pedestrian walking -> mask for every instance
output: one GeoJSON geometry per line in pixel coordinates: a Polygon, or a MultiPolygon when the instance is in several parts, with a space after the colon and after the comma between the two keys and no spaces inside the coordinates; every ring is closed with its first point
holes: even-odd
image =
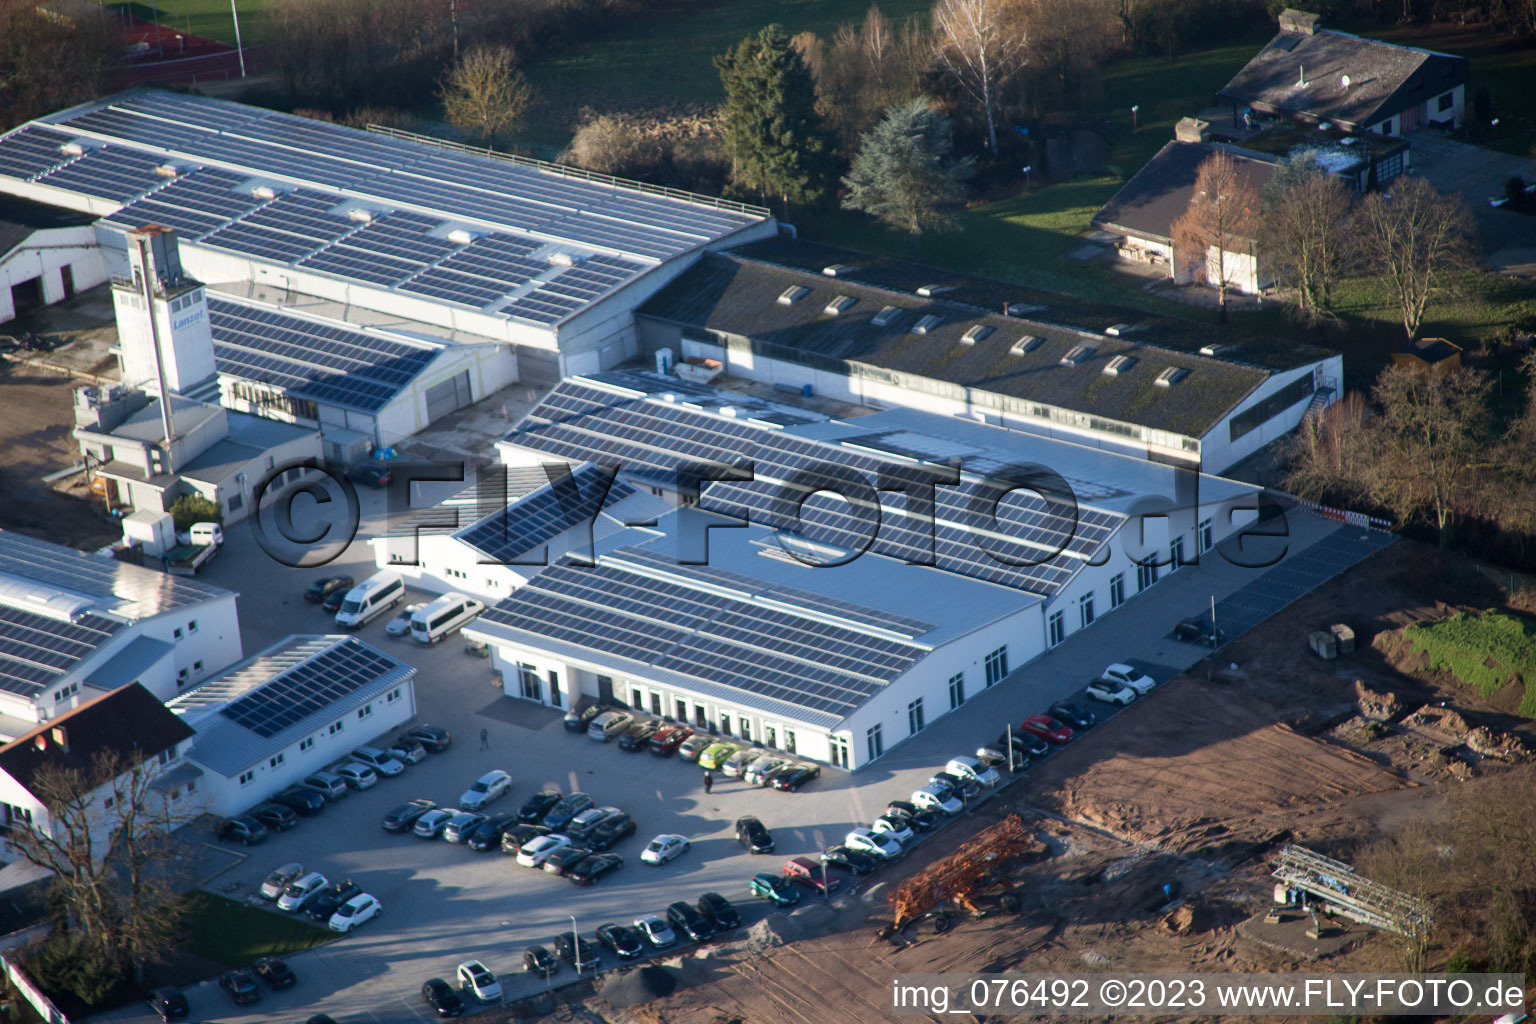
{"type": "Polygon", "coordinates": [[[707,795],[711,792],[713,783],[713,775],[708,771],[706,771],[703,777],[703,785],[707,795]]]}
{"type": "Polygon", "coordinates": [[[489,749],[488,729],[482,728],[480,732],[480,747],[481,751],[489,749]]]}

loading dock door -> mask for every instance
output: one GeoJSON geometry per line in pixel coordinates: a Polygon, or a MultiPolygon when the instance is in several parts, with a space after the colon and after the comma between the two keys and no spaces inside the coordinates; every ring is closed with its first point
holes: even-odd
{"type": "Polygon", "coordinates": [[[429,423],[435,421],[445,415],[471,404],[471,390],[469,372],[465,371],[450,379],[427,389],[425,395],[427,407],[427,418],[429,423]]]}
{"type": "Polygon", "coordinates": [[[19,317],[42,306],[44,302],[41,278],[33,278],[11,285],[11,299],[15,316],[19,317]]]}

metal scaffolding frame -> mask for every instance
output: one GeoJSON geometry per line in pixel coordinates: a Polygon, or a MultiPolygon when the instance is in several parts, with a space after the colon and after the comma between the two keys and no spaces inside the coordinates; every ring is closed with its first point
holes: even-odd
{"type": "Polygon", "coordinates": [[[1358,875],[1349,865],[1295,844],[1289,844],[1281,851],[1279,864],[1272,873],[1274,878],[1327,904],[1344,916],[1398,934],[1421,934],[1433,920],[1428,907],[1422,900],[1358,875]]]}

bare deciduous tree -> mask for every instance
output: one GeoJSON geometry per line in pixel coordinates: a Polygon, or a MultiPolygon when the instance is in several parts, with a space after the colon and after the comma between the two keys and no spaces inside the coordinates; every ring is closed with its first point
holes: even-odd
{"type": "MultiPolygon", "coordinates": [[[[1371,846],[1360,859],[1359,870],[1373,881],[1401,892],[1429,911],[1432,920],[1436,904],[1445,892],[1448,870],[1447,857],[1425,831],[1405,831],[1371,846]]],[[[1419,973],[1426,969],[1432,923],[1406,911],[1404,916],[1395,922],[1402,969],[1409,973],[1419,973]]]]}
{"type": "Polygon", "coordinates": [[[935,52],[942,65],[980,106],[986,127],[989,150],[995,154],[998,150],[996,122],[1001,89],[1018,70],[1029,45],[1027,34],[1011,15],[1009,0],[939,0],[933,11],[933,29],[935,52]]]}
{"type": "Polygon", "coordinates": [[[1192,277],[1217,289],[1220,322],[1227,323],[1227,294],[1231,287],[1236,254],[1251,253],[1260,199],[1250,180],[1228,153],[1219,150],[1201,163],[1189,207],[1174,223],[1171,230],[1176,262],[1182,261],[1192,277]]]}
{"type": "Polygon", "coordinates": [[[513,53],[508,47],[479,47],[465,54],[449,71],[439,87],[447,120],[462,130],[473,133],[489,146],[500,134],[516,132],[534,98],[533,90],[517,67],[513,53]]]}
{"type": "Polygon", "coordinates": [[[1280,283],[1296,291],[1298,312],[1304,322],[1311,324],[1334,317],[1331,311],[1332,289],[1339,277],[1352,243],[1347,222],[1352,208],[1352,193],[1342,180],[1322,167],[1310,153],[1296,156],[1277,173],[1264,197],[1264,210],[1257,229],[1259,253],[1280,283]]]}
{"type": "Polygon", "coordinates": [[[1361,205],[1355,222],[1362,253],[1368,266],[1383,280],[1396,304],[1408,339],[1416,338],[1430,300],[1456,272],[1475,265],[1475,232],[1469,213],[1459,197],[1440,193],[1420,177],[1394,179],[1388,192],[1373,192],[1361,205]]]}

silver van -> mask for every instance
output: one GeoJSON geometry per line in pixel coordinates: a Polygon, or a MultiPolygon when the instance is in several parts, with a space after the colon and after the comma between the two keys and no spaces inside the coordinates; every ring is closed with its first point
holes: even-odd
{"type": "Polygon", "coordinates": [[[587,734],[589,738],[599,742],[608,742],[615,736],[626,729],[634,720],[632,716],[624,712],[610,711],[599,715],[589,724],[587,734]]]}
{"type": "Polygon", "coordinates": [[[327,801],[333,802],[348,795],[349,790],[344,780],[333,773],[326,771],[317,771],[308,776],[298,784],[303,787],[318,792],[325,797],[327,801]]]}

